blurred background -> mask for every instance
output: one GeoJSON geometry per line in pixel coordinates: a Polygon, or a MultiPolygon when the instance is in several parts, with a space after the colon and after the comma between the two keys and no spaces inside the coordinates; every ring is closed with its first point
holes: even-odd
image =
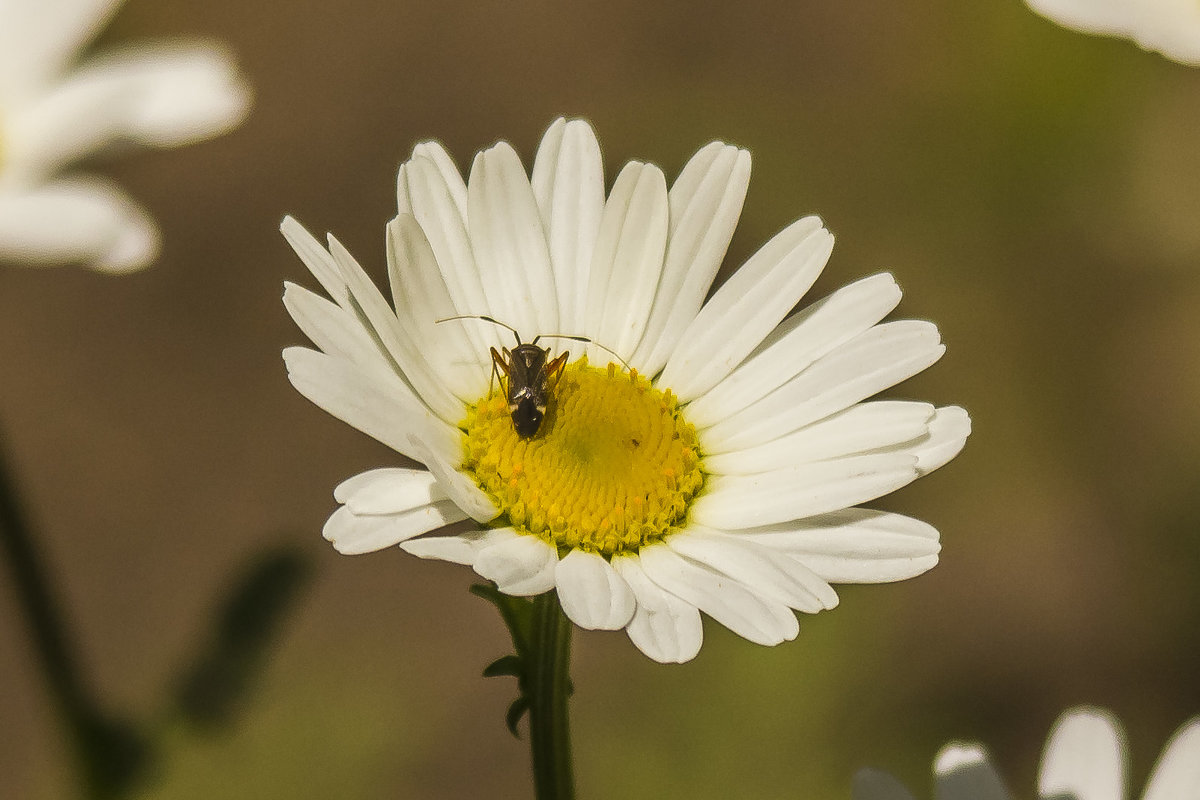
{"type": "MultiPolygon", "coordinates": [[[[798,640],[768,650],[708,623],[700,657],[683,667],[652,664],[618,632],[575,635],[573,725],[580,798],[845,798],[858,766],[886,768],[928,798],[932,756],[950,738],[986,741],[1014,791],[1028,796],[1047,729],[1066,706],[1086,702],[1114,709],[1128,730],[1137,787],[1168,736],[1200,706],[1200,222],[1200,73],[1120,42],[1059,29],[1013,0],[992,2],[562,3],[460,3],[130,0],[96,45],[153,37],[202,36],[229,42],[256,90],[256,107],[241,130],[202,145],[85,164],[116,179],[158,219],[165,237],[160,262],[146,272],[117,279],[73,268],[0,270],[0,416],[7,451],[81,655],[85,678],[107,708],[152,721],[247,561],[264,548],[291,544],[306,558],[311,576],[232,724],[206,734],[168,725],[156,774],[141,796],[171,798],[531,797],[527,751],[502,725],[515,682],[478,674],[511,646],[494,609],[468,593],[470,570],[390,552],[340,557],[319,536],[338,481],[398,457],[308,403],[289,387],[278,351],[303,341],[279,301],[285,278],[317,288],[276,230],[284,213],[337,236],[380,278],[384,270],[383,225],[395,213],[394,172],[416,141],[439,138],[462,165],[499,138],[511,141],[529,165],[540,134],[558,114],[588,117],[601,139],[609,181],[629,158],[657,162],[672,178],[694,150],[717,137],[750,149],[755,166],[743,217],[720,280],[788,221],[818,212],[839,242],[813,297],[885,268],[907,292],[898,314],[937,321],[949,350],[940,364],[890,393],[967,406],[976,430],[963,454],[943,470],[874,505],[927,519],[942,532],[942,563],[925,577],[893,586],[842,587],[839,610],[803,620],[798,640]]],[[[70,796],[73,766],[13,592],[0,591],[0,796],[30,798],[70,796]]]]}

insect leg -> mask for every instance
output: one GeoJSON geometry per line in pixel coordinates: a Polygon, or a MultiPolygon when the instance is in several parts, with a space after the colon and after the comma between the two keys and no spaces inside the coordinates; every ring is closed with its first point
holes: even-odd
{"type": "Polygon", "coordinates": [[[564,370],[569,353],[563,352],[549,363],[546,368],[546,373],[549,381],[553,381],[553,386],[557,386],[558,380],[564,370]]]}
{"type": "Polygon", "coordinates": [[[507,385],[506,380],[510,373],[508,361],[511,357],[510,352],[507,348],[503,348],[503,355],[492,346],[490,350],[492,361],[492,366],[491,375],[489,379],[489,386],[488,397],[491,397],[493,389],[493,380],[498,381],[507,397],[507,385]]]}

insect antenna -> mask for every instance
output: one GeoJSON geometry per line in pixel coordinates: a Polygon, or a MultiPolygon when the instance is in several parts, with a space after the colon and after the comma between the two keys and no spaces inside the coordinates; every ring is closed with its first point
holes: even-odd
{"type": "MultiPolygon", "coordinates": [[[[628,371],[632,371],[632,367],[620,354],[608,347],[586,336],[563,334],[540,334],[534,338],[530,344],[536,345],[541,338],[555,338],[571,340],[594,345],[609,353],[617,359],[628,371]]],[[[479,315],[469,314],[467,315],[458,315],[435,320],[435,324],[456,320],[473,319],[485,321],[507,329],[513,333],[519,346],[523,344],[519,332],[508,324],[487,315],[479,315]]]]}
{"type": "Polygon", "coordinates": [[[435,324],[456,320],[471,319],[476,319],[488,322],[510,330],[515,336],[518,346],[522,344],[520,335],[515,328],[490,316],[484,315],[459,315],[435,320],[435,324]]]}
{"type": "Polygon", "coordinates": [[[573,340],[594,345],[604,350],[613,356],[625,367],[627,371],[632,371],[632,367],[617,352],[606,346],[587,337],[577,335],[555,334],[540,334],[532,341],[535,345],[540,338],[556,338],[573,340]]]}

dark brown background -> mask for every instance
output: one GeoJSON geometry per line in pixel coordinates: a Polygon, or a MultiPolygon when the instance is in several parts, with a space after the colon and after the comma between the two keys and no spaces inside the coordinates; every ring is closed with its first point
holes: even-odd
{"type": "MultiPolygon", "coordinates": [[[[317,575],[237,726],[216,738],[177,733],[149,798],[530,797],[526,750],[501,725],[513,682],[480,679],[479,670],[508,646],[495,612],[467,593],[470,571],[392,553],[339,557],[318,535],[338,481],[395,456],[302,400],[287,384],[278,350],[302,340],[279,303],[284,278],[314,284],[276,231],[284,212],[337,235],[378,275],[383,262],[383,225],[394,212],[394,171],[416,141],[439,137],[459,161],[504,137],[530,162],[539,135],[557,114],[587,116],[600,134],[609,178],[630,157],[657,162],[672,176],[697,147],[716,137],[750,148],[755,160],[749,197],[725,272],[794,217],[820,212],[839,242],[815,295],[887,267],[907,290],[901,314],[937,320],[950,349],[943,362],[894,393],[966,405],[976,425],[966,452],[946,469],[882,503],[933,522],[943,533],[943,563],[925,577],[892,587],[846,587],[839,610],[804,621],[798,641],[764,650],[709,624],[700,658],[681,668],[649,663],[619,633],[576,636],[574,730],[581,798],[847,797],[852,770],[867,763],[890,769],[927,798],[931,757],[948,738],[986,740],[1019,792],[1028,794],[1044,734],[1061,709],[1082,701],[1112,707],[1128,725],[1138,782],[1168,734],[1198,709],[1200,412],[1200,74],[1125,44],[1066,32],[1010,2],[596,3],[430,3],[131,0],[101,42],[195,34],[230,42],[257,91],[257,106],[242,130],[204,145],[89,164],[119,180],[163,225],[166,247],[149,272],[116,279],[73,269],[0,271],[0,409],[6,440],[84,653],[87,676],[108,704],[148,717],[232,574],[262,545],[292,540],[312,556],[317,575]]],[[[68,762],[11,592],[0,592],[0,795],[39,798],[68,793],[68,762]]]]}

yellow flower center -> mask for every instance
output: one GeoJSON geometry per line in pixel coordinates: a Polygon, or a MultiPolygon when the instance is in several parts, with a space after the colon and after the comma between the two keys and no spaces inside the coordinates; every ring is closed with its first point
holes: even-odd
{"type": "Polygon", "coordinates": [[[557,382],[551,379],[547,412],[536,435],[526,440],[515,432],[505,396],[495,391],[469,409],[464,428],[467,456],[463,467],[502,509],[497,525],[510,525],[520,532],[536,535],[562,550],[579,549],[611,556],[659,541],[683,524],[689,503],[702,486],[703,476],[694,427],[683,418],[677,400],[669,390],[662,392],[635,371],[625,372],[612,363],[605,370],[588,365],[585,357],[565,367],[557,382]]]}

